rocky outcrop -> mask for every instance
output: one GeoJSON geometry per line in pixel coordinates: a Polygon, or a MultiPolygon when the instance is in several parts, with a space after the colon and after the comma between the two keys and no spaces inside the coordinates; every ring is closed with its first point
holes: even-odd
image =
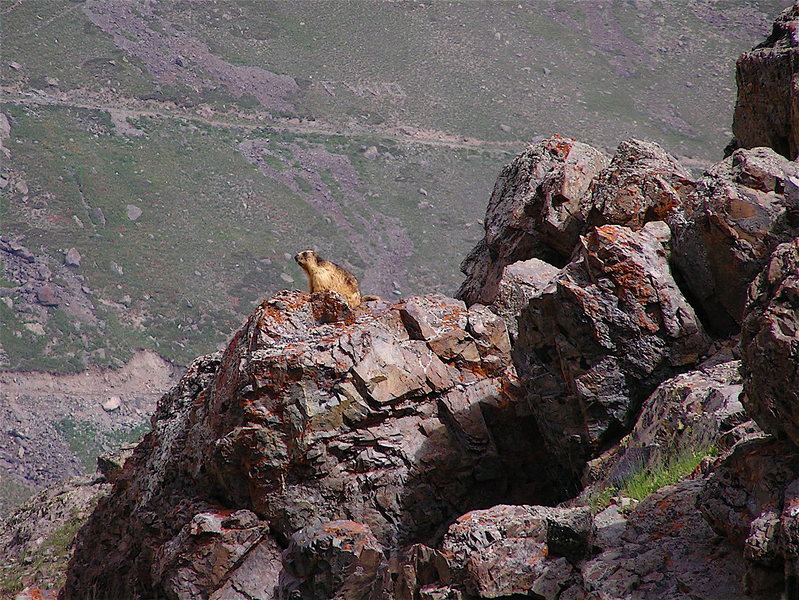
{"type": "Polygon", "coordinates": [[[795,445],[799,445],[799,415],[795,412],[799,398],[799,375],[796,368],[799,363],[799,351],[796,341],[799,336],[799,315],[796,310],[799,297],[799,239],[778,247],[767,265],[750,287],[750,298],[741,338],[743,366],[746,393],[743,398],[748,412],[768,433],[791,440],[795,445]]]}
{"type": "Polygon", "coordinates": [[[282,596],[316,597],[337,585],[354,586],[371,598],[362,576],[365,569],[377,576],[385,570],[377,556],[391,556],[412,542],[434,543],[452,519],[471,509],[492,506],[507,498],[536,503],[557,501],[554,477],[546,479],[546,456],[529,442],[539,434],[520,403],[503,320],[481,306],[468,309],[460,302],[440,296],[413,298],[395,305],[349,311],[337,294],[313,295],[283,292],[262,304],[221,354],[198,359],[177,387],[161,400],[149,434],[117,477],[114,493],[102,502],[80,537],[63,597],[82,598],[91,595],[245,598],[278,587],[282,596]],[[290,541],[280,578],[280,548],[290,541]],[[251,560],[261,567],[257,577],[251,560]]]}
{"type": "Polygon", "coordinates": [[[628,431],[643,401],[660,382],[696,361],[708,349],[708,340],[691,307],[682,296],[669,271],[668,252],[669,229],[661,222],[654,222],[637,231],[621,226],[600,226],[583,237],[572,261],[539,296],[532,298],[519,317],[519,337],[512,353],[531,409],[537,417],[550,448],[568,464],[582,466],[586,460],[628,431]]]}
{"type": "Polygon", "coordinates": [[[769,147],[792,161],[799,155],[799,89],[796,84],[799,73],[799,2],[783,12],[775,21],[771,35],[762,43],[749,52],[742,54],[736,64],[736,76],[738,93],[733,122],[734,146],[745,148],[769,147]]]}
{"type": "Polygon", "coordinates": [[[579,501],[587,502],[607,488],[623,488],[630,478],[646,470],[653,471],[666,465],[676,457],[697,454],[702,455],[712,451],[724,455],[741,440],[763,434],[748,417],[739,399],[742,389],[739,371],[740,361],[733,360],[704,366],[694,371],[676,376],[662,383],[644,403],[632,431],[610,450],[589,463],[582,480],[584,488],[579,501]]]}
{"type": "Polygon", "coordinates": [[[631,139],[621,143],[610,163],[597,150],[571,139],[554,136],[530,146],[502,171],[495,185],[485,218],[485,235],[460,266],[467,277],[456,295],[468,304],[476,303],[493,304],[500,290],[504,269],[516,262],[536,258],[562,268],[569,260],[582,235],[592,227],[610,224],[623,225],[636,229],[651,221],[669,220],[695,186],[688,172],[657,144],[631,139]]]}
{"type": "Polygon", "coordinates": [[[736,334],[741,323],[748,285],[761,269],[775,247],[799,234],[799,193],[794,193],[791,182],[799,176],[799,165],[789,161],[767,148],[757,148],[752,150],[739,150],[710,169],[686,204],[680,217],[672,222],[674,233],[674,263],[684,287],[691,295],[709,326],[720,335],[736,334]]]}
{"type": "Polygon", "coordinates": [[[792,588],[786,587],[798,574],[796,562],[796,495],[799,473],[799,452],[790,444],[765,437],[743,442],[723,461],[716,467],[698,498],[697,505],[713,528],[737,547],[737,554],[745,558],[745,590],[750,597],[766,600],[784,598],[783,593],[792,588]]]}
{"type": "Polygon", "coordinates": [[[592,181],[607,164],[607,159],[595,149],[572,139],[554,136],[530,146],[503,169],[495,184],[486,213],[484,237],[461,264],[461,269],[467,276],[456,296],[469,304],[478,303],[489,304],[494,300],[505,267],[520,260],[538,258],[561,267],[567,261],[583,227],[584,196],[588,193],[592,181]]]}

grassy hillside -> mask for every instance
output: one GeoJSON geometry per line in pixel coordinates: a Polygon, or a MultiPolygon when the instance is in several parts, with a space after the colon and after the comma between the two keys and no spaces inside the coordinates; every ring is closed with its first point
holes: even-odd
{"type": "Polygon", "coordinates": [[[5,369],[75,371],[91,364],[119,365],[137,348],[151,348],[180,365],[222,343],[257,301],[283,287],[305,287],[304,277],[290,256],[311,247],[358,274],[365,292],[391,296],[437,291],[452,294],[461,280],[457,264],[482,234],[480,222],[497,171],[532,138],[558,132],[609,149],[629,135],[658,141],[672,153],[715,161],[728,140],[734,96],[734,60],[763,37],[784,1],[536,2],[183,2],[1,1],[0,110],[12,126],[1,165],[7,183],[0,193],[0,233],[19,241],[51,267],[50,282],[64,295],[59,307],[32,306],[30,293],[20,275],[6,260],[0,287],[14,290],[0,306],[2,358],[5,369]],[[81,253],[81,265],[63,270],[65,252],[74,247],[81,253]],[[68,308],[76,293],[89,308],[84,314],[68,308]]]}

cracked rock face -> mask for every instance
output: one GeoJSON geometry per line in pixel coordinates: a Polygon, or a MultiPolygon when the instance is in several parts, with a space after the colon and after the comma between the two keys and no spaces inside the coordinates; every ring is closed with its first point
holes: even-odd
{"type": "Polygon", "coordinates": [[[781,600],[799,575],[799,565],[796,558],[799,541],[799,454],[793,444],[768,437],[762,437],[742,442],[717,466],[705,484],[697,499],[697,506],[713,529],[737,547],[736,554],[745,558],[744,588],[748,597],[769,600],[781,600]]]}
{"type": "Polygon", "coordinates": [[[686,287],[698,303],[710,326],[719,333],[726,335],[737,332],[743,317],[747,287],[764,265],[770,254],[778,244],[789,240],[799,233],[799,194],[793,194],[792,181],[799,177],[799,165],[789,161],[767,148],[757,148],[752,150],[739,150],[709,170],[686,207],[684,216],[674,222],[674,262],[686,287]]]}
{"type": "Polygon", "coordinates": [[[494,300],[505,267],[517,261],[538,258],[557,265],[562,264],[567,260],[583,227],[582,203],[593,179],[607,164],[607,159],[596,149],[571,139],[555,136],[531,145],[504,168],[497,180],[487,209],[485,221],[485,236],[463,261],[460,268],[467,276],[456,296],[470,305],[476,303],[489,304],[494,300]]]}
{"type": "Polygon", "coordinates": [[[542,294],[531,299],[519,318],[519,337],[512,353],[530,406],[542,425],[542,432],[551,449],[572,465],[581,465],[604,445],[629,429],[642,402],[660,382],[696,361],[708,348],[708,340],[691,307],[681,295],[669,271],[667,257],[668,228],[662,223],[651,223],[639,231],[619,226],[600,226],[584,237],[572,261],[542,294]]]}
{"type": "Polygon", "coordinates": [[[80,535],[63,597],[82,598],[92,591],[121,597],[220,598],[272,597],[276,588],[286,597],[313,597],[340,584],[366,598],[385,584],[366,581],[364,571],[383,578],[383,559],[416,542],[434,542],[451,519],[471,509],[491,506],[506,498],[543,503],[559,499],[544,476],[547,461],[542,449],[531,444],[539,435],[520,401],[504,321],[483,307],[468,309],[459,301],[436,295],[414,298],[386,308],[349,310],[337,294],[280,293],[259,307],[222,353],[198,359],[180,383],[161,400],[151,431],[116,478],[114,492],[102,502],[80,535]],[[279,550],[289,544],[281,567],[279,550]]]}
{"type": "Polygon", "coordinates": [[[799,153],[799,90],[796,84],[799,71],[799,3],[783,12],[775,22],[770,37],[751,51],[741,55],[736,64],[736,77],[738,93],[733,122],[734,143],[743,148],[769,147],[792,161],[799,153]]]}
{"type": "Polygon", "coordinates": [[[745,379],[745,395],[743,399],[748,412],[768,433],[791,440],[795,445],[799,445],[799,414],[795,411],[799,400],[799,377],[796,366],[799,362],[799,349],[796,342],[799,332],[799,317],[796,310],[799,297],[799,239],[779,246],[770,259],[767,265],[750,287],[750,297],[741,337],[742,355],[742,368],[745,379]]]}

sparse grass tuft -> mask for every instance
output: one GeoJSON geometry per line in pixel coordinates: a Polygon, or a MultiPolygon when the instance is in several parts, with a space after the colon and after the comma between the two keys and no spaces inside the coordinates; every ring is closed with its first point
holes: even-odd
{"type": "Polygon", "coordinates": [[[625,483],[622,492],[625,496],[641,501],[655,491],[665,486],[679,482],[693,472],[705,456],[716,454],[716,449],[712,447],[704,450],[687,450],[672,457],[669,461],[646,468],[632,475],[625,483]]]}
{"type": "Polygon", "coordinates": [[[642,466],[617,486],[610,486],[603,489],[592,496],[588,503],[594,513],[604,510],[611,502],[614,497],[622,496],[640,501],[661,488],[678,482],[690,475],[696,468],[704,457],[717,455],[717,450],[714,446],[698,450],[686,449],[673,456],[667,461],[648,466],[642,466]]]}

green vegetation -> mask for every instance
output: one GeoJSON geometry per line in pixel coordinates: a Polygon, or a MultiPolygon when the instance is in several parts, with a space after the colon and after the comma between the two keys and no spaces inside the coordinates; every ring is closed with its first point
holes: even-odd
{"type": "Polygon", "coordinates": [[[0,519],[10,512],[12,508],[21,504],[32,494],[34,490],[19,480],[13,475],[7,471],[0,471],[0,519]]]}
{"type": "Polygon", "coordinates": [[[141,117],[135,124],[147,135],[133,139],[117,134],[106,112],[91,110],[4,104],[0,109],[13,119],[14,159],[30,189],[28,202],[15,190],[0,195],[0,218],[6,228],[23,236],[30,248],[42,248],[60,264],[65,248],[78,247],[84,259],[76,270],[90,290],[96,321],[79,323],[60,308],[50,310],[44,336],[27,331],[21,312],[0,304],[0,340],[14,370],[35,369],[63,373],[84,369],[86,365],[119,366],[138,348],[151,348],[178,364],[187,364],[196,356],[216,349],[264,297],[286,286],[280,274],[286,273],[303,282],[301,270],[283,255],[307,247],[319,247],[362,270],[365,258],[354,252],[349,238],[308,202],[314,186],[301,175],[315,166],[295,159],[290,147],[306,147],[352,165],[358,177],[357,187],[345,191],[339,174],[323,168],[320,177],[350,219],[354,210],[372,210],[402,224],[413,244],[407,293],[437,291],[452,294],[461,280],[456,265],[481,234],[479,228],[443,247],[431,233],[479,217],[502,157],[491,153],[475,153],[467,162],[462,151],[407,145],[372,137],[359,139],[275,133],[239,131],[165,118],[141,117]],[[302,196],[298,196],[279,181],[264,177],[238,148],[245,139],[265,140],[271,157],[285,169],[291,168],[302,196]],[[408,161],[364,159],[358,148],[375,143],[408,161]],[[424,211],[417,206],[421,185],[437,196],[424,211]],[[127,205],[139,206],[143,215],[133,222],[127,217],[127,205]],[[42,208],[30,212],[30,197],[36,197],[42,208]],[[128,295],[129,306],[118,305],[128,295]],[[350,207],[349,193],[358,203],[350,207]]]}
{"type": "Polygon", "coordinates": [[[24,579],[31,579],[43,586],[49,586],[57,590],[63,585],[65,580],[67,564],[71,555],[72,545],[79,530],[88,518],[89,512],[83,514],[74,514],[44,540],[38,547],[35,553],[22,557],[20,563],[0,566],[0,597],[10,597],[24,589],[24,579]]]}
{"type": "Polygon", "coordinates": [[[717,455],[717,449],[712,446],[701,450],[685,449],[680,451],[665,462],[658,462],[649,466],[643,466],[638,470],[634,472],[616,486],[607,487],[598,492],[590,499],[589,504],[594,512],[599,512],[608,506],[614,497],[621,496],[640,501],[661,488],[666,486],[675,484],[693,473],[704,457],[717,455]]]}
{"type": "Polygon", "coordinates": [[[77,422],[67,417],[55,425],[57,429],[67,442],[71,451],[81,460],[85,473],[95,472],[97,456],[104,452],[118,448],[126,443],[139,441],[149,429],[149,421],[144,421],[127,430],[101,431],[94,423],[81,421],[77,422]]]}
{"type": "Polygon", "coordinates": [[[714,446],[703,450],[684,450],[672,457],[666,462],[642,469],[625,481],[622,490],[623,495],[639,501],[643,499],[653,492],[665,486],[674,484],[691,474],[706,455],[714,456],[717,452],[714,446]]]}

